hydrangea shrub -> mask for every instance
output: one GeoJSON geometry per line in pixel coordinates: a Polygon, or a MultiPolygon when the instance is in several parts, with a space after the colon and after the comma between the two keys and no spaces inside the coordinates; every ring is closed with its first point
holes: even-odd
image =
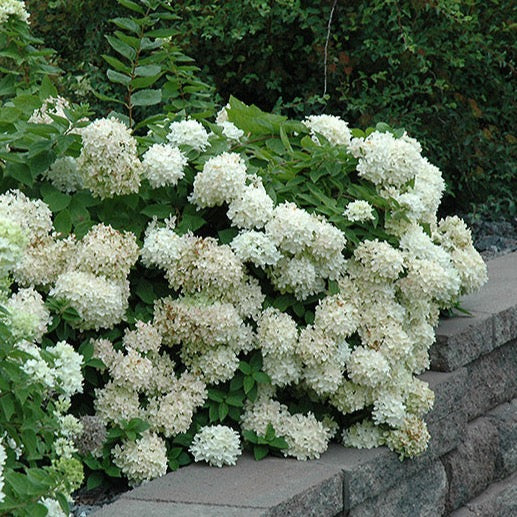
{"type": "MultiPolygon", "coordinates": [[[[214,118],[187,118],[184,112],[163,111],[139,122],[133,109],[130,79],[126,99],[127,116],[117,113],[90,121],[88,110],[60,99],[48,80],[38,96],[15,98],[0,109],[5,144],[0,215],[11,221],[4,234],[25,244],[23,255],[11,250],[6,255],[17,290],[8,303],[17,308],[47,296],[47,304],[32,332],[33,340],[60,340],[46,351],[64,356],[68,339],[84,357],[86,386],[73,408],[84,430],[76,445],[88,467],[90,488],[102,482],[103,476],[124,477],[134,486],[194,460],[217,465],[234,464],[244,445],[259,459],[270,453],[306,460],[320,457],[333,438],[350,447],[388,446],[403,458],[423,453],[430,437],[423,418],[433,405],[433,391],[415,376],[429,367],[429,355],[440,310],[456,306],[461,295],[477,290],[486,280],[486,267],[472,245],[470,231],[457,216],[438,221],[436,214],[445,187],[440,171],[423,156],[417,140],[384,124],[362,131],[331,115],[312,115],[299,122],[260,111],[233,98],[214,118]]],[[[162,31],[137,39],[118,36],[125,45],[112,44],[136,68],[136,48],[161,49],[162,31]]],[[[67,366],[74,369],[78,363],[70,352],[67,366]]],[[[150,10],[162,4],[141,1],[150,10]]],[[[127,4],[139,13],[141,4],[127,4]]]]}

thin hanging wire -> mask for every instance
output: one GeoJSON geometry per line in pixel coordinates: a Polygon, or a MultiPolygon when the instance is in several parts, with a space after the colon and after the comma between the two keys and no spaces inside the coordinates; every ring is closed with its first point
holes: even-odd
{"type": "Polygon", "coordinates": [[[324,50],[324,83],[323,98],[327,92],[327,69],[328,51],[328,47],[330,36],[332,20],[335,8],[338,0],[334,0],[330,13],[327,28],[327,33],[325,45],[324,50]]]}

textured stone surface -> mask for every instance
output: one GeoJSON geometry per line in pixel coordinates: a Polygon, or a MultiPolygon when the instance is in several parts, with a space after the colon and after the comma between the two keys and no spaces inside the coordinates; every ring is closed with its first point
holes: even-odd
{"type": "Polygon", "coordinates": [[[349,517],[395,516],[400,517],[436,517],[444,514],[445,508],[445,500],[447,488],[447,480],[444,468],[440,462],[437,461],[409,477],[400,483],[376,497],[367,500],[350,510],[349,517]]]}
{"type": "Polygon", "coordinates": [[[431,370],[451,372],[467,364],[483,354],[489,352],[493,349],[494,315],[487,313],[474,311],[468,307],[464,307],[471,312],[473,316],[459,316],[441,321],[436,333],[436,342],[430,349],[431,370]]]}
{"type": "Polygon", "coordinates": [[[122,498],[114,503],[104,507],[91,515],[97,517],[209,517],[264,517],[268,515],[264,509],[209,505],[184,504],[165,501],[154,501],[127,499],[122,498]]]}
{"type": "Polygon", "coordinates": [[[488,354],[481,357],[467,366],[468,374],[468,380],[467,391],[463,400],[464,409],[468,421],[484,414],[498,405],[513,399],[517,396],[517,341],[512,341],[488,354]]]}
{"type": "Polygon", "coordinates": [[[333,468],[340,467],[344,473],[344,508],[348,509],[359,504],[363,501],[379,494],[402,479],[409,477],[431,463],[430,458],[422,457],[402,462],[398,459],[398,455],[384,447],[372,449],[353,449],[331,444],[328,451],[321,457],[320,462],[333,468]]]}
{"type": "Polygon", "coordinates": [[[468,424],[463,442],[453,451],[441,458],[446,471],[449,483],[449,491],[447,499],[447,511],[456,509],[478,495],[495,479],[496,469],[496,459],[499,448],[499,435],[495,426],[488,419],[480,418],[468,424]]]}
{"type": "Polygon", "coordinates": [[[496,462],[496,473],[498,478],[503,478],[517,471],[517,398],[511,402],[503,404],[499,406],[485,416],[496,428],[499,434],[499,450],[496,462]]]}
{"type": "Polygon", "coordinates": [[[497,483],[492,484],[481,495],[469,502],[463,507],[451,514],[451,517],[515,517],[517,514],[517,474],[514,475],[497,483]]]}
{"type": "Polygon", "coordinates": [[[459,406],[460,401],[464,395],[467,388],[467,372],[466,368],[462,368],[449,373],[429,371],[419,376],[421,380],[427,382],[435,394],[435,400],[433,409],[427,414],[425,419],[428,423],[440,420],[444,417],[455,411],[459,406]]]}
{"type": "Polygon", "coordinates": [[[165,503],[175,503],[178,508],[182,505],[205,505],[239,507],[243,511],[249,508],[262,509],[267,516],[286,515],[304,515],[333,516],[343,508],[343,474],[340,468],[315,461],[304,462],[278,458],[270,458],[257,462],[246,454],[238,460],[237,466],[217,469],[201,464],[195,464],[141,486],[123,495],[123,500],[158,501],[165,503]]]}
{"type": "Polygon", "coordinates": [[[428,422],[428,428],[431,438],[428,445],[428,449],[425,455],[433,460],[451,451],[458,446],[464,437],[467,422],[463,410],[459,409],[438,420],[428,422]]]}

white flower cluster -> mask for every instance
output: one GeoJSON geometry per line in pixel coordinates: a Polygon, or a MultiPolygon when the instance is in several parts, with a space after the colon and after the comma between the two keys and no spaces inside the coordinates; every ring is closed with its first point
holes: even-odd
{"type": "Polygon", "coordinates": [[[76,163],[81,176],[83,185],[91,191],[93,195],[102,199],[138,192],[140,185],[142,170],[142,165],[137,155],[137,144],[129,129],[121,122],[114,118],[105,118],[96,120],[80,131],[82,138],[82,151],[76,163]]]}
{"type": "Polygon", "coordinates": [[[189,146],[198,151],[204,151],[209,145],[208,139],[209,135],[201,123],[195,120],[190,119],[171,123],[169,127],[169,133],[166,137],[172,146],[189,146]]]}
{"type": "Polygon", "coordinates": [[[3,491],[4,483],[4,470],[5,464],[7,457],[4,445],[3,444],[1,437],[0,440],[0,503],[4,502],[5,496],[5,495],[3,491]]]}
{"type": "Polygon", "coordinates": [[[141,483],[164,475],[167,470],[167,448],[164,440],[155,433],[145,431],[141,437],[135,441],[125,440],[122,445],[116,445],[112,450],[113,459],[116,466],[118,466],[127,477],[131,485],[135,486],[141,483]]]}
{"type": "Polygon", "coordinates": [[[93,227],[76,245],[68,261],[66,270],[58,276],[49,294],[60,300],[65,300],[76,310],[81,318],[80,327],[86,329],[110,328],[122,320],[128,307],[129,287],[127,275],[139,256],[139,249],[134,235],[129,232],[120,232],[107,225],[101,223],[93,227]]]}
{"type": "Polygon", "coordinates": [[[142,160],[143,170],[143,174],[149,181],[151,187],[156,188],[164,186],[175,186],[184,175],[184,168],[187,163],[187,159],[178,147],[174,147],[166,144],[153,144],[145,153],[142,160]]]}
{"type": "Polygon", "coordinates": [[[229,427],[221,425],[205,426],[195,435],[189,450],[193,455],[196,462],[205,461],[212,466],[222,467],[224,465],[235,465],[237,458],[241,455],[240,440],[239,435],[236,431],[229,427]]]}
{"type": "Polygon", "coordinates": [[[24,2],[19,0],[3,0],[0,6],[0,25],[5,24],[11,16],[17,18],[23,22],[28,22],[29,14],[26,10],[24,2]]]}
{"type": "Polygon", "coordinates": [[[222,132],[224,136],[230,140],[238,141],[244,136],[244,132],[240,129],[233,123],[229,121],[228,116],[227,109],[231,106],[227,105],[221,109],[218,113],[216,117],[216,124],[222,128],[222,132]]]}
{"type": "Polygon", "coordinates": [[[288,446],[282,453],[286,456],[292,456],[299,460],[317,459],[326,450],[333,431],[330,427],[317,420],[311,412],[306,415],[298,414],[290,415],[287,406],[265,396],[260,396],[255,403],[248,403],[241,418],[242,429],[254,431],[258,436],[264,436],[269,423],[274,428],[276,436],[285,438],[288,446]]]}
{"type": "Polygon", "coordinates": [[[68,100],[60,96],[55,97],[50,97],[44,100],[42,106],[33,113],[27,122],[39,124],[51,124],[53,121],[51,115],[67,119],[67,117],[64,110],[70,107],[68,100]]]}
{"type": "Polygon", "coordinates": [[[281,292],[292,292],[300,301],[325,289],[325,279],[337,279],[344,270],[345,262],[342,252],[346,243],[344,233],[322,218],[310,214],[293,203],[286,202],[276,207],[257,176],[247,174],[246,164],[237,153],[223,153],[208,160],[194,179],[194,188],[190,200],[200,208],[228,205],[227,215],[233,225],[243,230],[236,236],[231,245],[241,262],[253,262],[256,266],[265,268],[274,286],[281,292]]]}
{"type": "Polygon", "coordinates": [[[345,217],[352,222],[362,222],[372,220],[376,219],[375,218],[372,205],[368,202],[363,200],[357,200],[348,204],[344,213],[345,217]]]}
{"type": "Polygon", "coordinates": [[[351,142],[351,133],[347,122],[336,116],[330,115],[313,115],[306,117],[303,123],[308,129],[309,127],[313,139],[316,143],[320,143],[317,134],[320,134],[328,140],[333,145],[344,145],[348,147],[351,142]]]}
{"type": "Polygon", "coordinates": [[[65,193],[72,193],[83,188],[83,179],[77,165],[77,160],[74,158],[67,155],[56,160],[44,174],[46,178],[50,181],[55,188],[65,193]]]}

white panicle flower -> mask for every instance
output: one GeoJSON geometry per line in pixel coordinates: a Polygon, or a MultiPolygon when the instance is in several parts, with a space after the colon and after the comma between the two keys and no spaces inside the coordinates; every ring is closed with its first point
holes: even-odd
{"type": "Polygon", "coordinates": [[[315,311],[315,319],[314,324],[315,328],[320,329],[336,340],[343,340],[352,334],[357,330],[360,319],[359,311],[356,305],[344,299],[342,295],[338,294],[331,296],[327,296],[320,301],[315,311]]]}
{"type": "Polygon", "coordinates": [[[317,260],[324,261],[330,261],[335,260],[337,254],[340,254],[346,245],[346,238],[343,232],[333,225],[322,219],[314,218],[314,236],[310,248],[310,252],[317,260]]]}
{"type": "Polygon", "coordinates": [[[144,175],[148,180],[152,188],[156,188],[164,186],[175,186],[184,175],[184,168],[187,164],[187,157],[176,147],[165,144],[154,144],[144,153],[142,162],[144,175]]]}
{"type": "Polygon", "coordinates": [[[125,387],[115,385],[110,381],[101,389],[96,389],[94,405],[96,411],[96,415],[105,423],[111,422],[116,423],[123,419],[128,421],[134,418],[141,418],[142,412],[140,406],[138,393],[125,387]]]}
{"type": "Polygon", "coordinates": [[[421,419],[413,415],[409,415],[404,421],[401,427],[398,429],[390,431],[386,434],[386,443],[389,448],[399,454],[401,459],[407,457],[412,458],[424,452],[427,448],[430,437],[426,423],[421,419]]]}
{"type": "Polygon", "coordinates": [[[285,202],[273,209],[273,214],[272,218],[266,225],[265,229],[268,236],[284,251],[294,254],[300,253],[305,249],[310,247],[313,241],[315,233],[317,229],[317,220],[304,210],[297,207],[294,203],[285,202]]]}
{"type": "Polygon", "coordinates": [[[81,174],[77,167],[77,162],[75,158],[69,156],[65,156],[54,161],[50,168],[46,171],[45,176],[52,184],[56,188],[61,191],[67,193],[72,193],[83,188],[83,182],[81,174]]]}
{"type": "Polygon", "coordinates": [[[100,338],[90,341],[93,345],[94,349],[93,353],[93,357],[102,361],[108,368],[113,365],[117,358],[117,353],[114,348],[112,343],[107,339],[100,338]]]}
{"type": "Polygon", "coordinates": [[[255,185],[250,185],[241,190],[235,198],[230,202],[227,214],[235,227],[251,229],[254,228],[263,228],[271,218],[273,211],[273,201],[267,193],[261,182],[255,185]]]}
{"type": "Polygon", "coordinates": [[[77,311],[81,318],[80,328],[85,329],[111,328],[123,319],[128,306],[129,288],[127,281],[115,281],[89,273],[77,271],[72,271],[60,275],[49,294],[60,300],[65,300],[77,311]]]}
{"type": "Polygon", "coordinates": [[[332,359],[336,359],[338,354],[338,345],[325,331],[325,329],[317,329],[313,326],[309,325],[303,329],[300,333],[297,349],[297,353],[306,365],[315,365],[325,363],[332,359]]]}
{"type": "Polygon", "coordinates": [[[188,240],[182,238],[174,232],[172,224],[169,224],[165,227],[157,227],[155,223],[150,223],[146,231],[144,242],[141,252],[141,257],[142,261],[146,267],[150,267],[155,266],[166,271],[175,267],[185,247],[189,244],[188,240]]]}
{"type": "Polygon", "coordinates": [[[441,244],[444,248],[448,250],[468,248],[472,245],[472,237],[471,232],[463,220],[456,216],[449,216],[444,219],[440,220],[437,228],[433,235],[434,240],[441,244]]]}
{"type": "Polygon", "coordinates": [[[40,342],[52,320],[50,313],[45,304],[41,295],[32,288],[21,289],[8,300],[7,307],[10,312],[10,322],[14,336],[19,339],[29,339],[38,342],[40,342]]]}
{"type": "Polygon", "coordinates": [[[304,368],[303,373],[304,382],[319,395],[322,396],[327,396],[336,392],[340,386],[343,380],[344,366],[338,362],[328,361],[326,363],[311,365],[304,368]]]}
{"type": "Polygon", "coordinates": [[[0,212],[0,277],[6,276],[19,261],[21,260],[28,243],[26,233],[19,224],[5,217],[0,212]]]}
{"type": "Polygon", "coordinates": [[[215,238],[199,238],[189,235],[181,237],[189,244],[183,248],[179,261],[178,267],[173,267],[167,271],[166,277],[171,287],[177,290],[181,289],[186,293],[193,293],[203,291],[222,295],[230,289],[235,288],[244,280],[244,269],[242,263],[228,245],[219,245],[215,238]]]}
{"type": "Polygon", "coordinates": [[[257,266],[263,268],[269,265],[275,266],[282,257],[274,242],[264,233],[252,230],[240,232],[231,242],[231,246],[238,258],[243,262],[251,262],[257,266]]]}
{"type": "Polygon", "coordinates": [[[359,144],[359,159],[357,170],[359,175],[377,185],[391,185],[400,187],[415,177],[422,160],[420,153],[420,146],[415,144],[416,140],[410,141],[406,138],[395,138],[391,133],[374,131],[359,144]]]}
{"type": "Polygon", "coordinates": [[[160,334],[156,328],[152,324],[141,321],[137,321],[135,325],[135,330],[130,331],[126,328],[123,338],[123,344],[128,349],[134,349],[141,353],[145,353],[158,352],[160,348],[162,339],[160,334]]]}
{"type": "Polygon", "coordinates": [[[374,213],[372,205],[366,201],[362,200],[356,200],[348,204],[343,214],[349,221],[354,222],[361,222],[373,220],[375,219],[374,213]]]}
{"type": "Polygon", "coordinates": [[[268,425],[271,424],[275,430],[277,436],[282,436],[282,422],[290,416],[287,407],[279,402],[263,396],[259,396],[255,402],[247,402],[243,413],[241,417],[241,425],[242,429],[255,431],[258,435],[264,436],[266,432],[268,425]]]}
{"type": "Polygon", "coordinates": [[[249,277],[244,281],[233,289],[229,289],[224,295],[222,301],[230,303],[235,306],[241,317],[245,319],[250,317],[256,320],[261,312],[262,306],[265,299],[265,295],[262,291],[259,283],[257,279],[253,277],[249,277]]]}
{"type": "Polygon", "coordinates": [[[31,200],[24,194],[17,190],[10,190],[0,196],[0,216],[17,224],[27,233],[28,238],[31,243],[48,237],[53,228],[52,219],[52,213],[46,204],[40,200],[31,200]]]}
{"type": "Polygon", "coordinates": [[[469,294],[476,291],[488,281],[487,266],[480,255],[473,246],[464,249],[457,249],[451,252],[451,259],[454,267],[459,275],[461,284],[461,294],[469,294]]]}
{"type": "Polygon", "coordinates": [[[313,414],[309,412],[307,415],[297,414],[284,417],[277,434],[285,436],[288,448],[282,451],[285,456],[292,456],[299,460],[317,459],[327,450],[331,432],[330,429],[317,420],[313,414]]]}
{"type": "Polygon", "coordinates": [[[386,382],[389,378],[390,368],[388,362],[381,353],[372,349],[361,347],[354,349],[347,363],[348,372],[352,381],[369,387],[377,387],[386,382]]]}
{"type": "Polygon", "coordinates": [[[227,122],[229,121],[228,116],[227,109],[230,109],[230,104],[227,104],[227,105],[220,109],[217,114],[216,117],[215,121],[217,125],[222,125],[222,123],[227,122]]]}
{"type": "Polygon", "coordinates": [[[388,389],[389,390],[383,390],[376,395],[376,399],[374,403],[374,408],[372,413],[372,417],[375,423],[378,424],[386,423],[392,427],[397,427],[401,425],[407,414],[403,395],[397,391],[388,389]]]}
{"type": "Polygon", "coordinates": [[[107,225],[101,223],[91,228],[82,240],[78,242],[76,252],[70,264],[70,269],[94,274],[98,276],[102,275],[109,279],[118,280],[125,279],[129,273],[130,269],[138,259],[139,251],[135,235],[130,232],[120,232],[107,225]]]}
{"type": "Polygon", "coordinates": [[[430,163],[424,157],[420,162],[416,173],[414,186],[410,191],[418,196],[424,207],[424,211],[421,217],[424,222],[431,222],[436,216],[436,212],[440,204],[442,196],[446,186],[440,170],[435,166],[430,163]]]}
{"type": "Polygon", "coordinates": [[[384,281],[389,280],[396,280],[402,272],[404,268],[404,259],[402,253],[398,250],[394,248],[389,244],[376,239],[363,241],[354,252],[354,257],[365,269],[371,276],[371,280],[375,280],[376,277],[384,281]]]}
{"type": "Polygon", "coordinates": [[[0,439],[0,503],[4,502],[5,496],[5,495],[3,491],[4,483],[4,472],[5,464],[7,457],[6,451],[1,438],[0,439]]]}
{"type": "Polygon", "coordinates": [[[198,151],[204,151],[209,145],[208,139],[209,135],[201,123],[195,120],[190,119],[177,122],[173,122],[170,124],[169,131],[167,138],[173,146],[187,145],[198,151]]]}
{"type": "Polygon", "coordinates": [[[417,416],[420,417],[432,409],[434,404],[435,396],[434,392],[429,387],[428,383],[415,378],[412,378],[408,391],[405,403],[408,412],[417,416]]]}
{"type": "Polygon", "coordinates": [[[22,367],[23,371],[35,382],[40,382],[49,389],[54,389],[56,372],[41,356],[39,347],[33,343],[30,343],[26,341],[20,341],[16,344],[16,348],[32,356],[32,358],[23,362],[22,367]]]}
{"type": "Polygon", "coordinates": [[[325,286],[325,282],[319,275],[314,263],[307,256],[302,256],[289,259],[283,259],[271,270],[270,277],[272,283],[281,293],[292,292],[297,300],[303,301],[308,297],[324,290],[325,286]]]}
{"type": "Polygon", "coordinates": [[[296,323],[292,317],[274,308],[270,307],[263,311],[258,321],[257,330],[258,342],[260,347],[264,354],[271,354],[275,356],[287,356],[293,354],[297,345],[298,331],[296,323]]]}
{"type": "Polygon", "coordinates": [[[55,499],[49,498],[44,498],[39,501],[39,503],[45,506],[47,510],[47,517],[67,517],[67,515],[62,509],[59,502],[55,499]]]}
{"type": "MultiPolygon", "coordinates": [[[[50,97],[45,99],[41,107],[33,112],[28,121],[29,123],[44,124],[49,124],[53,123],[52,115],[58,116],[66,119],[67,117],[64,110],[70,107],[70,103],[64,98],[60,96],[55,97],[50,97]]],[[[1,10],[0,15],[1,17],[1,10]]]]}
{"type": "Polygon", "coordinates": [[[369,449],[381,446],[386,443],[382,430],[369,420],[363,420],[363,421],[355,424],[343,431],[343,444],[345,447],[364,448],[369,449]]]}
{"type": "Polygon", "coordinates": [[[297,384],[300,380],[302,373],[302,366],[300,360],[294,355],[284,355],[266,354],[263,358],[263,371],[270,376],[272,386],[284,387],[290,384],[297,384]]]}
{"type": "Polygon", "coordinates": [[[231,379],[239,366],[239,359],[234,351],[225,346],[221,346],[213,350],[208,351],[200,357],[194,363],[193,369],[200,368],[204,381],[208,384],[218,384],[231,379]]]}
{"type": "Polygon", "coordinates": [[[245,187],[246,175],[246,166],[243,160],[239,154],[225,152],[210,159],[203,165],[203,170],[196,175],[193,185],[193,192],[189,199],[200,208],[219,206],[226,202],[230,202],[241,194],[245,187]]]}
{"type": "Polygon", "coordinates": [[[129,348],[125,356],[119,351],[115,360],[110,367],[110,373],[113,379],[114,384],[126,387],[135,391],[142,391],[148,388],[151,378],[153,370],[153,366],[151,360],[142,356],[136,350],[129,348]]]}
{"type": "Polygon", "coordinates": [[[82,177],[84,186],[90,190],[94,196],[102,198],[110,198],[116,195],[123,195],[138,192],[140,185],[140,177],[142,166],[137,155],[137,144],[129,129],[121,122],[113,118],[97,120],[81,130],[83,146],[77,164],[82,177]]]}
{"type": "Polygon", "coordinates": [[[196,434],[188,451],[193,455],[196,462],[205,461],[212,466],[222,467],[224,465],[235,465],[237,458],[241,455],[240,438],[238,433],[230,427],[219,425],[213,426],[205,426],[196,434]]]}
{"type": "Polygon", "coordinates": [[[338,409],[343,414],[352,413],[362,409],[373,403],[373,390],[365,386],[349,381],[344,381],[337,390],[330,396],[330,403],[338,409]]]}
{"type": "Polygon", "coordinates": [[[15,17],[24,22],[28,23],[29,17],[29,13],[26,11],[24,2],[19,0],[3,0],[0,6],[0,25],[5,24],[10,16],[15,17]]]}
{"type": "Polygon", "coordinates": [[[167,456],[167,448],[164,440],[154,433],[145,430],[140,439],[133,441],[124,441],[121,447],[118,443],[112,450],[113,459],[115,463],[127,477],[130,484],[134,486],[146,481],[165,475],[168,463],[167,456]]]}
{"type": "Polygon", "coordinates": [[[54,283],[59,275],[67,269],[70,262],[75,253],[76,242],[73,235],[63,239],[56,239],[52,236],[45,237],[27,248],[20,262],[14,268],[12,273],[14,278],[19,285],[26,286],[36,285],[41,286],[49,286],[54,283]]]}
{"type": "Polygon", "coordinates": [[[332,145],[342,145],[349,146],[351,141],[351,133],[347,122],[336,116],[328,115],[315,115],[307,116],[305,120],[302,123],[310,129],[313,140],[317,143],[319,143],[316,133],[323,135],[332,145]]]}
{"type": "Polygon", "coordinates": [[[460,291],[461,281],[457,271],[451,265],[445,266],[432,260],[424,259],[412,259],[407,261],[408,273],[406,277],[399,280],[398,284],[403,294],[409,298],[418,299],[422,297],[430,298],[442,303],[447,303],[456,298],[460,291]]]}
{"type": "Polygon", "coordinates": [[[83,378],[81,369],[83,361],[83,356],[75,351],[73,347],[64,341],[60,341],[54,346],[46,349],[53,357],[53,364],[57,381],[56,383],[64,392],[67,397],[70,397],[77,393],[82,393],[83,389],[83,378]]]}
{"type": "Polygon", "coordinates": [[[224,136],[226,136],[230,140],[238,141],[244,136],[244,132],[240,129],[233,123],[229,121],[223,121],[217,125],[222,128],[222,132],[224,136]]]}

